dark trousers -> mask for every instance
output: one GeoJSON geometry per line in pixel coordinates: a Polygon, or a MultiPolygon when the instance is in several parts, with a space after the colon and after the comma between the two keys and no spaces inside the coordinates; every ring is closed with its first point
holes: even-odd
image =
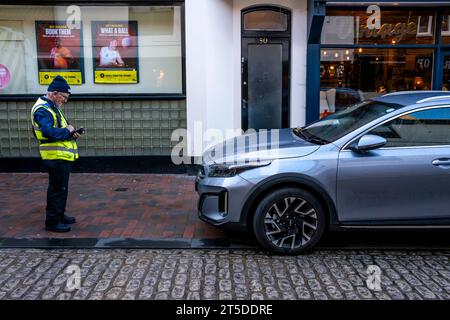
{"type": "Polygon", "coordinates": [[[46,220],[46,225],[54,225],[60,222],[64,215],[67,201],[69,180],[71,166],[71,162],[60,160],[44,160],[44,163],[49,174],[49,183],[47,193],[46,220]]]}

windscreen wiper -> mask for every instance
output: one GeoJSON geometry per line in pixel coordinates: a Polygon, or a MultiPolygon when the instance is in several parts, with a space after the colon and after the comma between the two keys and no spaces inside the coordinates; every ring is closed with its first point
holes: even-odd
{"type": "Polygon", "coordinates": [[[305,129],[302,128],[294,128],[293,130],[294,134],[301,138],[305,140],[308,140],[308,137],[304,134],[303,130],[305,129]]]}
{"type": "Polygon", "coordinates": [[[318,144],[323,145],[330,143],[329,141],[313,135],[304,129],[300,128],[297,128],[293,129],[294,134],[307,141],[310,142],[318,144]]]}
{"type": "Polygon", "coordinates": [[[307,140],[307,141],[319,144],[321,145],[325,145],[330,143],[330,141],[324,139],[316,136],[310,136],[307,140]]]}

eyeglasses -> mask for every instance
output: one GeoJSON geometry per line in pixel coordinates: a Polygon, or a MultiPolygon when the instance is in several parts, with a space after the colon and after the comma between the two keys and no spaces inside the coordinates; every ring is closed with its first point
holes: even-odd
{"type": "Polygon", "coordinates": [[[62,96],[64,98],[64,102],[67,102],[69,98],[70,95],[68,94],[58,93],[58,95],[62,96]]]}

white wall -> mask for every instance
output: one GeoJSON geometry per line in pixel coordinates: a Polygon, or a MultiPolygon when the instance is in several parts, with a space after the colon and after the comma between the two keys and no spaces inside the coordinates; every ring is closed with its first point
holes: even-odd
{"type": "MultiPolygon", "coordinates": [[[[200,156],[206,144],[202,135],[207,129],[216,129],[217,133],[224,137],[227,130],[241,130],[241,10],[249,6],[271,4],[254,0],[186,0],[186,74],[187,96],[187,126],[190,136],[188,143],[188,156],[200,156]]],[[[282,6],[292,10],[291,87],[291,126],[299,126],[304,124],[305,120],[307,21],[307,0],[278,0],[272,4],[282,6]]]]}

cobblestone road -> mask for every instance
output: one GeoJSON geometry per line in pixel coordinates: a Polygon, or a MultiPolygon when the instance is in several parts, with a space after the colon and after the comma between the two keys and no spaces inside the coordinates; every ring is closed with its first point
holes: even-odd
{"type": "Polygon", "coordinates": [[[379,299],[440,299],[450,300],[450,251],[321,251],[298,257],[270,256],[257,251],[244,250],[31,250],[0,249],[0,299],[189,299],[379,299]],[[366,282],[368,278],[367,270],[373,264],[381,269],[381,291],[370,290],[366,282]],[[81,288],[70,292],[66,283],[73,284],[73,274],[65,273],[71,265],[80,267],[81,288]]]}

